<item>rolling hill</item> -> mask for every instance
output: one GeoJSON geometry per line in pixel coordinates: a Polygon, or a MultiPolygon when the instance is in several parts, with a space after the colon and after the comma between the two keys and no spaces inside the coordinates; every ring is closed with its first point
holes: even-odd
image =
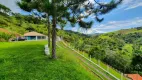
{"type": "Polygon", "coordinates": [[[126,29],[117,31],[103,34],[90,36],[80,35],[79,33],[77,34],[73,32],[69,32],[63,31],[62,34],[58,34],[61,35],[62,35],[63,39],[68,42],[77,49],[81,51],[84,51],[89,54],[87,55],[89,56],[91,55],[92,57],[102,61],[105,63],[106,63],[118,70],[126,74],[133,73],[138,73],[142,75],[142,40],[142,27],[136,27],[138,28],[126,29]]]}
{"type": "MultiPolygon", "coordinates": [[[[120,71],[126,74],[129,73],[138,73],[142,75],[142,51],[142,29],[141,27],[137,27],[137,28],[121,30],[113,32],[103,34],[95,35],[85,35],[80,33],[69,31],[58,30],[57,35],[63,37],[63,40],[70,44],[72,46],[76,49],[82,51],[86,53],[86,56],[90,56],[97,61],[99,60],[120,71]]],[[[0,14],[0,41],[7,41],[11,38],[16,36],[17,35],[12,35],[12,33],[20,34],[21,35],[25,33],[26,32],[32,31],[36,31],[44,34],[47,35],[47,30],[44,19],[43,21],[41,21],[36,19],[31,16],[24,16],[19,14],[11,16],[3,15],[0,14]],[[6,35],[5,33],[6,31],[6,35]],[[10,32],[10,36],[9,34],[10,32]]],[[[87,75],[91,73],[86,72],[87,75]]],[[[5,77],[5,75],[0,75],[3,77],[5,77]]],[[[68,51],[64,51],[67,52],[68,54],[68,51]]],[[[4,74],[6,74],[5,71],[4,74]]]]}

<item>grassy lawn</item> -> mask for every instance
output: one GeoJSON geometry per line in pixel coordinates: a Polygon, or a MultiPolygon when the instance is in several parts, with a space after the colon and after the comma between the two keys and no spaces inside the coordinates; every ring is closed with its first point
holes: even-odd
{"type": "Polygon", "coordinates": [[[47,44],[47,41],[33,41],[31,42],[10,42],[0,43],[0,80],[100,80],[100,78],[95,75],[84,67],[74,55],[70,54],[71,52],[67,49],[65,49],[59,46],[58,48],[57,46],[57,54],[58,58],[57,60],[53,60],[48,56],[44,55],[44,45],[47,44]]]}

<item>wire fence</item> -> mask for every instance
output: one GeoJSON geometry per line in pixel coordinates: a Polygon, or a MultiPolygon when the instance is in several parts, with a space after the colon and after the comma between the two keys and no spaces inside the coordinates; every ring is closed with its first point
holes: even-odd
{"type": "MultiPolygon", "coordinates": [[[[104,68],[100,66],[100,61],[98,61],[98,64],[93,61],[91,57],[91,55],[88,59],[84,54],[85,53],[81,54],[79,50],[78,51],[74,49],[74,48],[69,45],[68,45],[63,41],[62,41],[64,45],[72,50],[78,54],[82,57],[86,59],[88,61],[96,66],[98,67],[96,68],[98,68],[102,71],[106,73],[110,76],[112,76],[110,77],[116,80],[124,80],[124,76],[125,77],[123,73],[119,71],[108,65],[104,63],[103,64],[107,65],[107,68],[105,70],[104,68]],[[114,75],[110,72],[110,68],[117,71],[120,75],[122,77],[119,77],[119,78],[114,75]]],[[[101,61],[101,63],[102,63],[102,62],[101,61]]]]}

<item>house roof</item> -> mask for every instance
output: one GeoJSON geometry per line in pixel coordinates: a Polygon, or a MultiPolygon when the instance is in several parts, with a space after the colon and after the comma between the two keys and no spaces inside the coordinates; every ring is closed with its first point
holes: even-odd
{"type": "Polygon", "coordinates": [[[27,32],[29,33],[25,33],[24,36],[46,36],[42,34],[40,34],[42,33],[32,32],[27,32]]]}
{"type": "Polygon", "coordinates": [[[142,80],[142,77],[138,74],[128,74],[127,76],[133,80],[142,80]]]}

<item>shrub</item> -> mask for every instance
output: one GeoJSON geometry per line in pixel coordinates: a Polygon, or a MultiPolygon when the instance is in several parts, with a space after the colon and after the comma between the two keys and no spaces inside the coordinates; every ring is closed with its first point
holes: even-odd
{"type": "Polygon", "coordinates": [[[6,33],[2,32],[0,32],[0,41],[8,41],[9,39],[13,37],[13,35],[11,34],[6,33]]]}
{"type": "Polygon", "coordinates": [[[102,48],[101,50],[101,47],[97,46],[95,46],[90,50],[89,55],[91,55],[91,57],[95,57],[96,59],[103,60],[105,57],[105,52],[102,48]]]}
{"type": "Polygon", "coordinates": [[[0,20],[0,24],[4,26],[8,26],[8,23],[4,20],[0,20]]]}
{"type": "Polygon", "coordinates": [[[6,42],[6,40],[2,38],[0,38],[0,42],[6,42]]]}

